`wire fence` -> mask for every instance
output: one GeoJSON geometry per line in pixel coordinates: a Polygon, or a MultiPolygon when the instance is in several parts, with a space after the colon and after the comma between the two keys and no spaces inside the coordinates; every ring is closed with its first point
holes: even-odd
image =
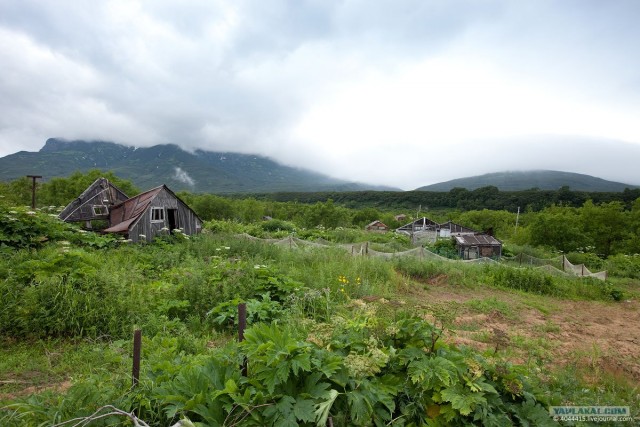
{"type": "MultiPolygon", "coordinates": [[[[343,249],[355,256],[367,256],[384,258],[388,259],[411,256],[423,259],[431,259],[448,262],[498,262],[490,258],[481,258],[469,260],[456,260],[444,257],[429,250],[423,247],[418,247],[403,251],[396,251],[392,249],[379,251],[372,248],[373,244],[369,241],[353,243],[333,243],[323,239],[318,239],[314,241],[305,240],[290,236],[282,239],[266,239],[260,238],[245,233],[236,235],[236,237],[248,239],[254,241],[258,241],[292,249],[296,249],[308,247],[338,247],[343,249]]],[[[384,249],[384,244],[377,243],[374,245],[378,248],[384,249]]]]}
{"type": "Polygon", "coordinates": [[[563,255],[547,259],[539,258],[523,253],[517,255],[508,257],[504,255],[501,259],[502,262],[511,266],[536,268],[555,275],[585,277],[593,277],[602,280],[606,280],[607,276],[607,271],[596,272],[592,272],[583,264],[574,265],[563,255]]]}
{"type": "MultiPolygon", "coordinates": [[[[263,239],[246,234],[236,235],[242,238],[273,244],[282,247],[287,247],[291,249],[297,249],[311,247],[340,247],[354,256],[365,256],[391,259],[405,257],[413,257],[421,259],[458,263],[498,263],[512,267],[539,269],[553,275],[569,277],[592,277],[602,280],[606,280],[608,271],[592,272],[583,264],[574,265],[563,255],[547,259],[535,257],[529,254],[521,253],[514,256],[502,256],[499,261],[491,258],[484,257],[468,260],[452,259],[441,256],[423,247],[418,247],[402,251],[395,251],[391,249],[388,251],[373,249],[370,242],[344,243],[333,243],[323,239],[312,241],[305,240],[290,236],[282,239],[263,239]]],[[[384,244],[374,244],[379,249],[384,249],[384,244]]]]}

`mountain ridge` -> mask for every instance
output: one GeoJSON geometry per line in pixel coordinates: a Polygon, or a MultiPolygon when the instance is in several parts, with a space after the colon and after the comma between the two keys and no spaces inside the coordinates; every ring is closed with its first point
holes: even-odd
{"type": "MultiPolygon", "coordinates": [[[[106,141],[67,140],[58,138],[49,138],[38,152],[22,151],[0,158],[0,180],[9,181],[29,174],[42,175],[47,179],[67,176],[77,171],[85,172],[92,169],[110,170],[123,178],[131,180],[138,187],[144,189],[166,184],[176,191],[184,190],[199,192],[226,194],[236,193],[316,192],[377,191],[403,191],[393,187],[372,185],[342,180],[304,169],[283,165],[269,158],[259,155],[201,150],[186,151],[174,144],[157,145],[149,147],[133,147],[106,141]]],[[[619,192],[640,186],[604,180],[590,175],[550,170],[497,172],[447,181],[420,187],[416,191],[447,192],[456,187],[471,190],[492,185],[502,191],[518,191],[536,188],[543,190],[556,190],[564,186],[577,191],[619,192]]]]}
{"type": "Polygon", "coordinates": [[[578,191],[619,192],[626,188],[633,189],[639,186],[611,181],[584,174],[551,170],[531,170],[529,171],[507,171],[490,173],[469,177],[455,179],[417,188],[416,191],[449,191],[454,188],[465,188],[469,190],[474,190],[482,187],[493,186],[502,191],[520,191],[536,188],[542,190],[555,190],[568,186],[571,190],[578,191]]]}
{"type": "Polygon", "coordinates": [[[67,176],[76,171],[85,172],[92,169],[110,170],[123,178],[131,180],[138,188],[151,188],[164,183],[176,191],[185,190],[196,192],[221,193],[250,193],[288,191],[337,191],[398,190],[392,187],[379,186],[342,180],[304,169],[283,165],[269,158],[257,155],[199,150],[188,152],[173,144],[156,145],[151,147],[132,147],[105,141],[66,140],[58,138],[49,138],[38,152],[22,151],[0,158],[0,180],[11,180],[30,174],[42,175],[47,179],[67,176]]]}

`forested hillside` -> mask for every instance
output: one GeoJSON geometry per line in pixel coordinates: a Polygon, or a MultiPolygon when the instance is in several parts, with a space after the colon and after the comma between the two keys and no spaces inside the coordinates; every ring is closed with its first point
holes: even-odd
{"type": "Polygon", "coordinates": [[[592,192],[618,192],[623,191],[627,188],[638,188],[638,186],[610,181],[583,174],[546,170],[536,171],[512,171],[492,173],[477,176],[461,178],[417,188],[420,191],[449,191],[455,188],[465,188],[469,191],[484,187],[493,186],[505,191],[521,191],[526,189],[535,188],[542,190],[556,190],[562,187],[568,187],[574,190],[592,192]]]}
{"type": "Polygon", "coordinates": [[[292,190],[299,191],[333,191],[390,188],[344,181],[311,171],[285,165],[263,156],[236,153],[203,151],[188,152],[173,144],[137,148],[103,141],[72,141],[50,138],[39,152],[20,152],[0,158],[0,180],[9,181],[29,174],[42,175],[49,179],[53,177],[64,177],[78,171],[85,173],[95,168],[108,169],[133,182],[136,186],[146,189],[165,184],[176,190],[222,193],[266,192],[292,190]]]}
{"type": "Polygon", "coordinates": [[[243,195],[238,194],[229,196],[243,198],[250,196],[258,199],[285,202],[290,201],[304,203],[313,203],[330,199],[339,204],[348,207],[374,207],[382,209],[402,209],[415,211],[419,209],[453,209],[464,210],[487,209],[501,209],[516,212],[518,207],[522,210],[538,211],[553,204],[558,205],[578,207],[588,200],[592,200],[596,203],[619,201],[628,206],[640,196],[640,189],[626,189],[621,192],[594,192],[574,191],[567,187],[556,190],[538,190],[534,189],[519,191],[501,191],[494,187],[484,187],[471,191],[461,188],[456,188],[446,192],[414,191],[399,192],[393,191],[324,192],[305,193],[293,192],[267,193],[243,195]]]}

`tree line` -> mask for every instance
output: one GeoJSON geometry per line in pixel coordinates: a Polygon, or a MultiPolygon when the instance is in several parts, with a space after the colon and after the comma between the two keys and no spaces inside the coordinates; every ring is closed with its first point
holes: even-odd
{"type": "Polygon", "coordinates": [[[632,204],[640,195],[640,188],[632,189],[628,188],[621,192],[598,192],[576,191],[565,186],[555,190],[540,190],[536,188],[519,191],[502,191],[493,185],[472,190],[461,188],[455,188],[447,192],[417,191],[396,192],[392,191],[325,192],[288,192],[253,194],[235,194],[228,197],[237,198],[253,197],[260,200],[270,200],[282,202],[295,201],[302,203],[313,203],[330,199],[343,206],[355,208],[370,207],[414,210],[420,206],[432,209],[457,209],[463,211],[483,209],[515,211],[519,208],[523,210],[539,211],[552,205],[580,207],[589,199],[597,204],[618,201],[623,203],[628,210],[632,204]]]}
{"type": "MultiPolygon", "coordinates": [[[[619,193],[590,193],[573,191],[565,187],[555,191],[528,190],[517,192],[503,192],[494,187],[486,187],[475,190],[455,189],[443,193],[414,191],[406,192],[286,193],[223,196],[179,191],[178,196],[185,202],[205,221],[216,220],[250,223],[272,218],[280,229],[317,228],[361,228],[375,220],[380,220],[392,230],[412,221],[416,216],[424,216],[441,223],[449,220],[480,231],[492,230],[497,238],[524,245],[543,246],[562,252],[580,251],[593,253],[605,257],[615,254],[640,254],[640,189],[628,189],[619,193]],[[407,219],[399,221],[395,218],[400,214],[405,214],[407,219]]],[[[121,179],[109,172],[95,170],[87,173],[76,173],[66,178],[54,178],[47,182],[38,183],[37,198],[39,206],[64,206],[77,197],[97,178],[105,177],[130,196],[140,192],[131,182],[121,179]]],[[[0,184],[0,200],[7,205],[29,205],[31,201],[31,180],[24,178],[0,184]]]]}

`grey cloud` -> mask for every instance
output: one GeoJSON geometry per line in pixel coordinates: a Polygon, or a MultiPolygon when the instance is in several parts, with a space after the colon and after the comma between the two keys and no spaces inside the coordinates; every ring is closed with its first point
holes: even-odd
{"type": "MultiPolygon", "coordinates": [[[[19,148],[35,149],[51,136],[112,140],[132,145],[175,143],[189,149],[199,148],[261,154],[347,178],[408,187],[418,176],[423,181],[455,178],[447,168],[434,167],[439,176],[427,173],[416,159],[408,159],[403,169],[383,177],[380,172],[401,148],[379,148],[377,157],[366,153],[356,159],[322,153],[332,149],[333,140],[314,148],[289,138],[290,129],[327,94],[338,92],[371,73],[387,73],[447,53],[487,61],[522,78],[523,84],[537,84],[550,90],[566,90],[568,95],[637,110],[638,92],[636,40],[640,39],[640,26],[636,25],[640,4],[634,1],[601,2],[592,0],[516,2],[497,0],[478,1],[366,0],[332,1],[187,1],[61,1],[9,0],[0,3],[0,152],[3,156],[19,148]]],[[[491,159],[496,168],[520,163],[509,145],[497,148],[491,159]]],[[[550,158],[531,154],[529,162],[566,169],[574,166],[570,159],[554,164],[550,158]]],[[[593,170],[599,170],[594,156],[582,156],[580,163],[593,162],[593,170]]],[[[530,140],[544,151],[554,144],[530,140]]],[[[487,172],[473,163],[467,163],[468,171],[487,172]]]]}

